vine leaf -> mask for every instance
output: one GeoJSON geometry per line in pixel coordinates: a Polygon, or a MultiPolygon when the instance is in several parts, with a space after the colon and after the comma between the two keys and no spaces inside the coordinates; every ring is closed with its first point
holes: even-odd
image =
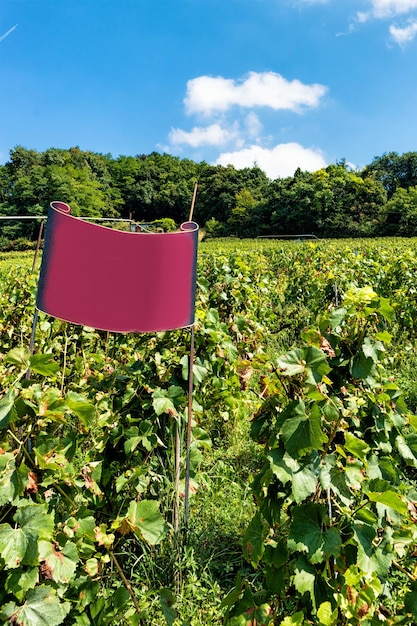
{"type": "Polygon", "coordinates": [[[294,499],[297,504],[303,501],[315,492],[317,484],[317,474],[311,467],[307,466],[292,474],[292,492],[294,499]]]}
{"type": "Polygon", "coordinates": [[[321,413],[318,407],[314,407],[310,415],[302,414],[298,413],[290,419],[288,419],[282,424],[281,431],[286,450],[292,457],[297,459],[311,451],[320,449],[323,443],[327,441],[327,436],[322,432],[321,425],[321,413]]]}
{"type": "Polygon", "coordinates": [[[173,607],[176,603],[176,599],[173,593],[167,588],[163,588],[160,592],[160,598],[161,608],[168,626],[173,626],[174,623],[177,617],[177,613],[173,607]]]}
{"type": "Polygon", "coordinates": [[[357,565],[363,570],[369,572],[374,572],[380,576],[387,576],[393,557],[389,552],[384,549],[384,545],[374,548],[372,541],[375,539],[376,532],[375,528],[369,525],[361,523],[356,523],[353,525],[354,533],[358,547],[357,565]]]}
{"type": "Polygon", "coordinates": [[[74,544],[68,541],[62,550],[57,550],[53,544],[47,541],[39,541],[39,547],[40,559],[43,563],[42,567],[42,571],[45,577],[53,580],[58,583],[62,583],[67,584],[73,578],[78,560],[78,554],[74,544]]]}
{"type": "Polygon", "coordinates": [[[165,530],[165,522],[159,511],[159,505],[158,501],[144,500],[139,502],[131,502],[129,507],[127,519],[134,533],[140,536],[149,544],[154,545],[158,543],[163,537],[165,530]]]}
{"type": "Polygon", "coordinates": [[[0,525],[0,554],[5,563],[6,568],[13,569],[19,567],[25,556],[28,546],[28,539],[22,528],[12,528],[9,524],[5,523],[0,525]]]}
{"type": "Polygon", "coordinates": [[[305,364],[303,361],[303,351],[300,349],[296,349],[289,352],[285,355],[279,358],[277,362],[278,366],[280,370],[281,374],[288,376],[294,376],[303,373],[305,370],[305,364]]]}
{"type": "Polygon", "coordinates": [[[22,368],[26,368],[29,366],[30,354],[29,350],[27,348],[19,347],[15,347],[7,353],[4,359],[5,362],[21,366],[22,368]]]}
{"type": "Polygon", "coordinates": [[[14,421],[17,417],[17,413],[14,404],[16,394],[14,390],[9,390],[3,397],[0,401],[0,429],[6,429],[10,421],[14,421]]]}
{"type": "Polygon", "coordinates": [[[415,467],[417,467],[417,434],[413,433],[405,437],[398,435],[396,439],[397,448],[400,454],[404,460],[408,462],[415,467]]]}
{"type": "Polygon", "coordinates": [[[295,507],[292,512],[292,523],[289,531],[288,540],[288,546],[291,551],[299,551],[307,553],[308,559],[311,563],[317,563],[323,561],[324,534],[323,529],[323,525],[325,510],[324,506],[312,503],[308,503],[295,507]]]}
{"type": "Polygon", "coordinates": [[[19,601],[23,600],[27,591],[36,587],[39,582],[39,571],[37,567],[32,567],[23,572],[21,568],[12,570],[7,577],[5,585],[5,589],[13,594],[19,601]]]}
{"type": "Polygon", "coordinates": [[[340,467],[337,465],[332,466],[334,459],[331,455],[328,455],[322,465],[320,473],[321,482],[324,489],[330,489],[339,498],[341,502],[347,506],[349,506],[353,500],[353,496],[346,481],[347,473],[344,468],[340,467]]]}
{"type": "Polygon", "coordinates": [[[23,488],[21,484],[21,478],[18,473],[15,466],[15,457],[13,453],[4,452],[0,454],[0,506],[13,502],[16,496],[19,492],[23,488]]]}
{"type": "Polygon", "coordinates": [[[333,626],[337,621],[337,616],[338,612],[337,608],[332,611],[331,603],[328,600],[320,605],[317,612],[317,616],[320,621],[320,625],[327,626],[333,626]]]}
{"type": "Polygon", "coordinates": [[[280,626],[301,626],[305,623],[304,618],[304,612],[300,611],[290,616],[286,616],[283,621],[280,622],[280,626]]]}
{"type": "Polygon", "coordinates": [[[351,433],[346,431],[345,436],[345,441],[344,448],[349,452],[355,457],[357,457],[365,462],[367,454],[370,450],[369,446],[366,442],[361,440],[351,433]]]}
{"type": "Polygon", "coordinates": [[[94,421],[96,414],[96,410],[93,404],[92,404],[82,395],[72,391],[69,391],[66,398],[68,408],[78,417],[85,428],[89,428],[94,421]]]}
{"type": "Polygon", "coordinates": [[[19,508],[13,518],[24,530],[25,534],[41,539],[51,540],[54,530],[54,518],[53,514],[48,513],[45,505],[39,504],[28,504],[19,508]]]}
{"type": "Polygon", "coordinates": [[[64,619],[70,609],[70,605],[68,602],[60,603],[54,590],[45,586],[41,586],[29,591],[26,596],[26,601],[22,606],[18,606],[13,602],[7,603],[1,610],[0,617],[9,619],[11,624],[18,626],[58,626],[63,623],[64,619]]]}
{"type": "Polygon", "coordinates": [[[245,558],[255,567],[256,567],[263,555],[265,547],[264,541],[268,531],[266,525],[262,520],[261,515],[258,511],[249,524],[243,539],[243,550],[245,558]]]}
{"type": "Polygon", "coordinates": [[[382,492],[367,492],[367,496],[371,501],[379,503],[391,508],[402,515],[406,515],[408,510],[407,504],[403,501],[400,495],[396,492],[389,490],[382,492]]]}
{"type": "Polygon", "coordinates": [[[56,375],[59,370],[59,365],[53,359],[52,354],[44,354],[34,354],[30,356],[29,366],[32,371],[43,376],[52,376],[56,375]]]}

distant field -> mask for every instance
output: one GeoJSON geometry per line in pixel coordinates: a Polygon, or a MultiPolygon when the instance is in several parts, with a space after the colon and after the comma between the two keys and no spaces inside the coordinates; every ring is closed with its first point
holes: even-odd
{"type": "Polygon", "coordinates": [[[40,313],[33,356],[29,350],[40,257],[32,273],[33,252],[0,253],[0,602],[10,614],[35,611],[39,625],[49,623],[50,610],[54,612],[53,624],[100,625],[222,625],[227,604],[222,604],[229,592],[230,624],[252,624],[251,612],[255,605],[258,624],[361,624],[361,619],[345,621],[357,605],[346,607],[346,596],[357,592],[369,612],[378,612],[383,602],[396,623],[409,623],[415,573],[415,505],[406,499],[417,462],[417,398],[417,239],[383,239],[296,241],[231,239],[201,241],[198,258],[194,369],[190,515],[187,533],[175,535],[175,509],[179,506],[182,521],[190,333],[188,329],[148,335],[114,335],[61,322],[40,313]],[[304,620],[299,606],[311,617],[311,603],[306,597],[315,593],[314,577],[338,592],[322,601],[322,621],[304,620]],[[182,442],[180,477],[175,475],[174,453],[178,436],[182,442]],[[411,471],[399,474],[405,458],[411,471]],[[384,596],[379,576],[391,591],[384,596]],[[234,588],[239,574],[245,582],[234,588]]]}

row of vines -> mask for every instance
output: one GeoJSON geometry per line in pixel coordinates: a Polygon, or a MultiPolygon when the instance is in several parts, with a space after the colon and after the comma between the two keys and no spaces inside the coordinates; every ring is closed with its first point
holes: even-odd
{"type": "Polygon", "coordinates": [[[40,313],[33,354],[29,352],[38,271],[31,272],[32,256],[6,253],[0,259],[0,621],[21,626],[97,625],[188,626],[223,624],[231,626],[283,625],[417,624],[417,475],[416,288],[417,257],[415,240],[383,239],[348,241],[282,242],[261,240],[201,242],[198,259],[192,436],[190,456],[191,493],[188,523],[183,522],[190,330],[143,335],[117,335],[71,325],[40,313]],[[175,473],[177,436],[182,440],[179,485],[175,473]]]}

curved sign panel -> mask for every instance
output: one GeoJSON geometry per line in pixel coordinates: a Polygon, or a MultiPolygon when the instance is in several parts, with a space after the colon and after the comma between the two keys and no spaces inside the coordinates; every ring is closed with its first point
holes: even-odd
{"type": "Polygon", "coordinates": [[[120,231],[93,224],[70,215],[70,206],[62,202],[52,202],[49,209],[36,306],[40,311],[69,322],[115,332],[153,332],[176,329],[192,325],[194,320],[198,226],[195,222],[185,222],[178,231],[171,233],[135,233],[120,231]]]}

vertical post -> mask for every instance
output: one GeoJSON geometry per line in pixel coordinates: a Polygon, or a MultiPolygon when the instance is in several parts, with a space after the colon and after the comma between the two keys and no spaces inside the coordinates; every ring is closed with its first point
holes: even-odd
{"type": "Polygon", "coordinates": [[[335,299],[335,305],[338,306],[339,306],[339,292],[337,283],[336,280],[333,287],[335,299]]]}
{"type": "MultiPolygon", "coordinates": [[[[38,310],[36,307],[35,310],[32,325],[32,329],[30,343],[29,350],[31,355],[33,354],[34,348],[35,336],[37,324],[38,316],[38,310]]],[[[28,368],[25,374],[25,378],[28,379],[30,378],[31,372],[30,368],[28,368]]]]}
{"type": "Polygon", "coordinates": [[[44,225],[44,221],[42,218],[40,225],[37,242],[31,271],[33,274],[35,267],[37,258],[41,243],[44,225]]]}
{"type": "Polygon", "coordinates": [[[186,466],[185,489],[185,500],[184,523],[185,527],[187,529],[189,513],[189,501],[190,479],[190,454],[191,438],[192,416],[193,386],[193,374],[194,352],[194,326],[191,326],[190,349],[188,375],[188,400],[187,423],[186,448],[186,466]]]}
{"type": "Polygon", "coordinates": [[[173,510],[173,524],[175,536],[177,536],[179,531],[179,494],[180,472],[181,451],[180,428],[180,424],[179,420],[176,420],[175,433],[175,474],[174,478],[175,490],[175,498],[173,510]]]}
{"type": "Polygon", "coordinates": [[[192,200],[189,216],[189,221],[192,221],[194,209],[196,198],[198,183],[196,180],[194,187],[193,195],[192,200]]]}

